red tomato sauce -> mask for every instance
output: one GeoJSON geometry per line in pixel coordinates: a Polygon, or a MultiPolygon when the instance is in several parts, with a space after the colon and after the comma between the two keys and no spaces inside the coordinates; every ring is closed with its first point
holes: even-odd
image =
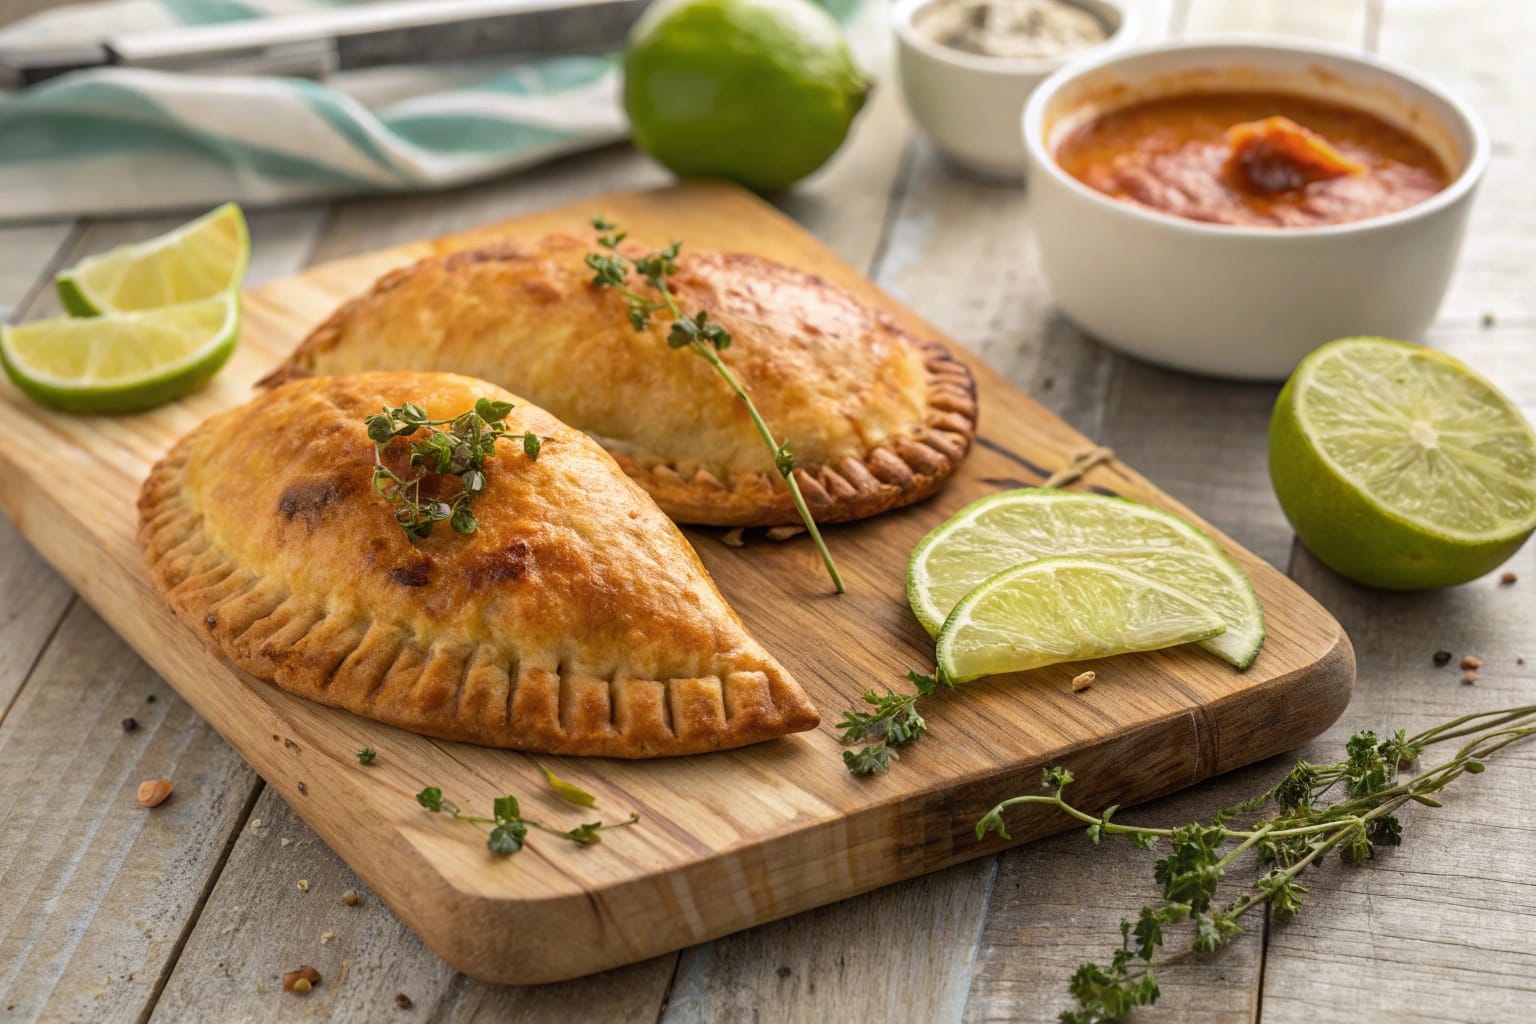
{"type": "Polygon", "coordinates": [[[1410,134],[1373,115],[1341,105],[1285,93],[1195,93],[1145,101],[1103,114],[1072,132],[1059,146],[1055,159],[1066,172],[1105,195],[1187,219],[1220,224],[1278,227],[1306,227],[1362,220],[1413,206],[1442,190],[1451,180],[1445,167],[1428,146],[1410,134]]]}

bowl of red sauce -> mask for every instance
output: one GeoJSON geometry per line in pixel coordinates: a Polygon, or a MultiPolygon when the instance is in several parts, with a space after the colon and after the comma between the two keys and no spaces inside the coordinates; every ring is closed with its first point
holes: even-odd
{"type": "Polygon", "coordinates": [[[1409,67],[1314,45],[1212,42],[1147,47],[1069,66],[1039,85],[1022,118],[1031,210],[1046,277],[1058,307],[1087,332],[1131,355],[1183,370],[1237,379],[1280,380],[1312,349],[1338,337],[1367,334],[1418,340],[1433,320],[1456,264],[1472,199],[1488,159],[1488,138],[1478,118],[1456,97],[1409,67]]]}

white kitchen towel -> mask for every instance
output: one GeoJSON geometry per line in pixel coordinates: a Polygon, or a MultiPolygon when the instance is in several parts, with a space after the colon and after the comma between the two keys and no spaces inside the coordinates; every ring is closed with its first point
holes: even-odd
{"type": "MultiPolygon", "coordinates": [[[[321,83],[295,78],[194,75],[112,67],[76,72],[0,98],[0,221],[210,206],[231,199],[252,206],[343,195],[437,188],[487,178],[562,154],[618,140],[628,134],[621,108],[619,64],[613,55],[547,57],[510,66],[505,62],[463,62],[450,66],[402,66],[342,73],[321,83]]],[[[233,21],[335,6],[339,0],[109,0],[57,8],[0,29],[0,49],[93,43],[129,29],[233,21]]]]}

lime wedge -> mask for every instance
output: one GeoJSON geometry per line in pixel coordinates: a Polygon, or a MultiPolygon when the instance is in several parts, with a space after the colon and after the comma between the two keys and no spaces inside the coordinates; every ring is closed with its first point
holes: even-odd
{"type": "Polygon", "coordinates": [[[1126,499],[1046,489],[1025,489],[1004,492],[976,501],[930,532],[912,552],[907,571],[907,597],[916,617],[935,636],[955,605],[980,582],[1013,565],[1054,556],[1075,556],[1121,565],[1174,589],[1216,612],[1226,624],[1226,631],[1205,641],[1203,647],[1242,670],[1252,664],[1265,638],[1264,612],[1245,574],[1213,538],[1176,515],[1126,499]]]}
{"type": "Polygon", "coordinates": [[[1270,474],[1281,506],[1299,537],[1326,565],[1361,583],[1391,589],[1431,588],[1464,582],[1494,569],[1512,555],[1536,528],[1536,434],[1520,410],[1490,383],[1453,357],[1424,347],[1380,338],[1356,337],[1327,343],[1302,361],[1279,396],[1269,428],[1270,474]]]}
{"type": "Polygon", "coordinates": [[[1156,649],[1213,638],[1226,628],[1219,614],[1176,590],[1121,565],[1087,559],[1060,557],[1036,560],[1007,569],[978,585],[957,604],[940,630],[937,645],[937,665],[943,678],[956,684],[989,675],[1026,670],[1052,664],[1156,649]]]}
{"type": "Polygon", "coordinates": [[[64,318],[0,328],[0,362],[17,387],[38,402],[66,411],[84,413],[120,413],[152,408],[190,392],[214,374],[231,355],[239,333],[240,311],[237,293],[229,292],[212,298],[145,311],[90,318],[64,318]]]}
{"type": "Polygon", "coordinates": [[[231,203],[219,207],[204,216],[157,238],[116,248],[88,258],[58,274],[55,282],[63,305],[71,315],[84,316],[149,309],[207,298],[240,287],[248,262],[250,246],[246,222],[239,206],[231,203]]]}

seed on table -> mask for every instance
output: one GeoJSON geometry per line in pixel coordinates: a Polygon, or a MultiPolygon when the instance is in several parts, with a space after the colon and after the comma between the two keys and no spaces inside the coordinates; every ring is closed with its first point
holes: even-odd
{"type": "Polygon", "coordinates": [[[1518,580],[1517,574],[1513,572],[1506,572],[1501,575],[1499,582],[1502,586],[1509,586],[1515,584],[1518,580]]]}
{"type": "Polygon", "coordinates": [[[137,794],[138,803],[143,807],[150,808],[160,805],[172,794],[173,782],[167,778],[157,780],[145,780],[139,784],[137,794]]]}
{"type": "Polygon", "coordinates": [[[348,889],[341,894],[340,899],[345,905],[352,906],[356,906],[359,902],[359,894],[354,890],[348,889]]]}
{"type": "Polygon", "coordinates": [[[402,1009],[409,1009],[413,1006],[413,1002],[407,995],[403,993],[397,993],[394,997],[394,1001],[397,1006],[402,1009]]]}
{"type": "Polygon", "coordinates": [[[1463,670],[1475,670],[1480,668],[1482,664],[1480,657],[1468,654],[1461,659],[1459,667],[1463,670]]]}
{"type": "Polygon", "coordinates": [[[1479,677],[1477,672],[1470,669],[1463,671],[1462,679],[1463,685],[1472,685],[1476,683],[1479,677]]]}
{"type": "Polygon", "coordinates": [[[313,966],[305,964],[295,970],[287,972],[283,975],[282,982],[284,991],[303,993],[307,993],[321,982],[321,977],[319,973],[313,966]]]}

